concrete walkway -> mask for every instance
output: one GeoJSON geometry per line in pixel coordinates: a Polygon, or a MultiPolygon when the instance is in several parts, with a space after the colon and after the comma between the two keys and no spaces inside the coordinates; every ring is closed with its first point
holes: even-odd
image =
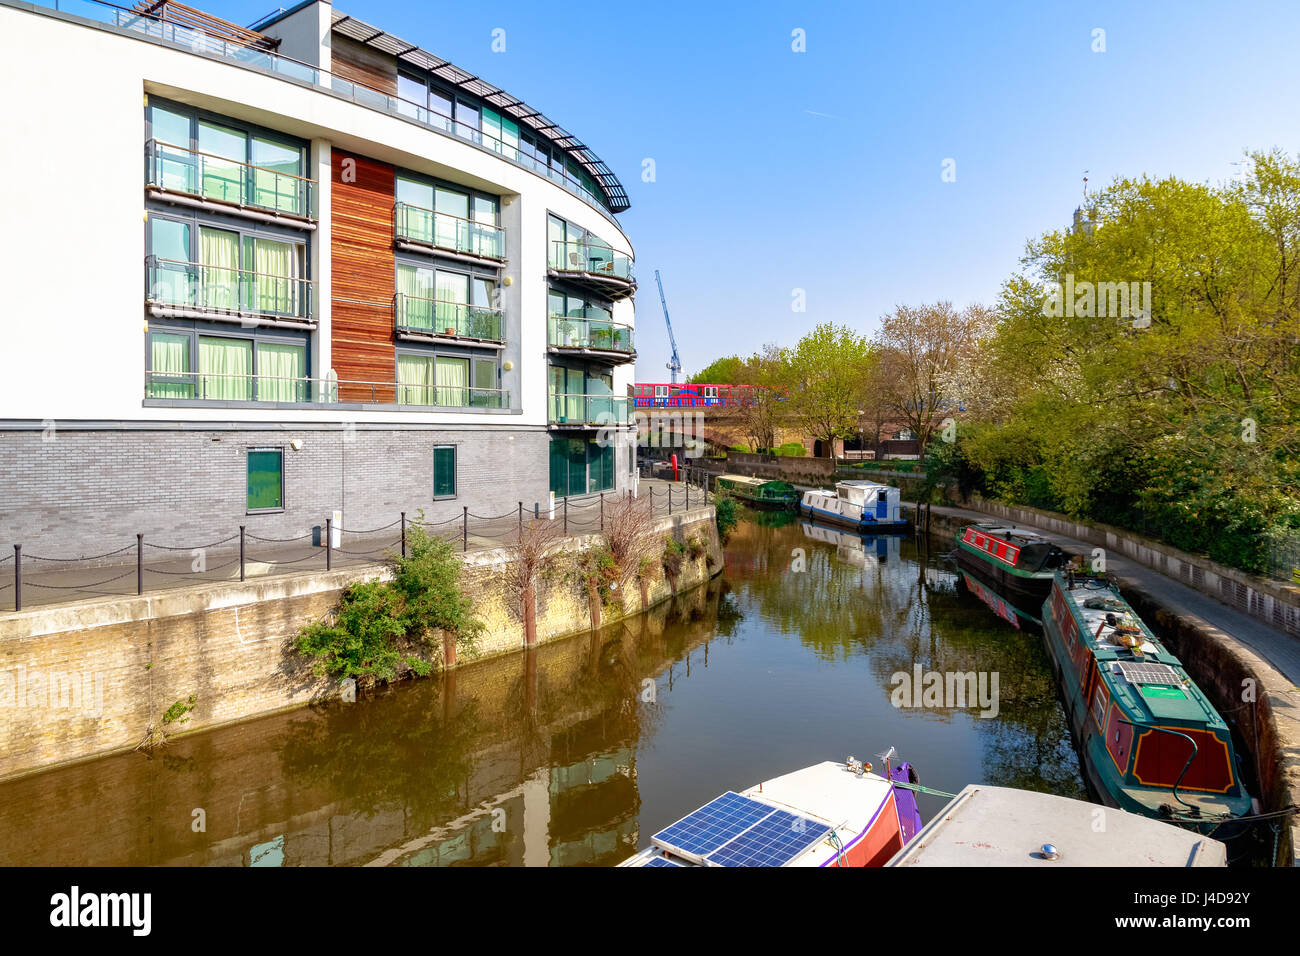
{"type": "MultiPolygon", "coordinates": [[[[133,541],[118,552],[101,561],[51,560],[36,554],[24,554],[22,564],[22,609],[79,602],[105,597],[137,594],[136,546],[133,541]]],[[[188,544],[144,542],[143,594],[186,588],[197,584],[238,581],[240,577],[239,539],[237,533],[217,541],[188,544]]],[[[245,542],[245,579],[326,570],[326,547],[312,545],[310,534],[289,540],[266,539],[248,533],[245,542]]],[[[458,550],[479,551],[516,543],[520,518],[517,511],[481,516],[471,510],[467,525],[461,516],[426,524],[427,531],[452,543],[458,550]]],[[[330,568],[338,569],[379,564],[401,549],[400,519],[387,527],[354,532],[343,529],[340,547],[330,550],[330,568]]],[[[651,478],[640,478],[637,498],[651,501],[655,515],[677,514],[697,507],[706,501],[704,492],[696,485],[687,490],[685,485],[651,478]]],[[[602,527],[602,508],[610,508],[617,495],[607,492],[603,504],[598,493],[569,498],[567,513],[562,501],[557,501],[553,518],[573,534],[597,533],[602,527]]],[[[0,613],[13,612],[15,589],[13,553],[0,557],[0,613]]],[[[533,514],[525,511],[522,520],[529,521],[533,514]]]]}
{"type": "MultiPolygon", "coordinates": [[[[1251,649],[1280,672],[1294,685],[1300,686],[1300,641],[1236,610],[1214,598],[1118,554],[1107,552],[1106,569],[1118,578],[1132,582],[1168,608],[1196,617],[1230,635],[1251,649]]],[[[1090,555],[1095,545],[1029,525],[1065,550],[1085,556],[1090,555]]],[[[992,520],[990,515],[969,509],[935,505],[932,512],[971,522],[992,520]]],[[[903,503],[904,510],[915,511],[915,504],[903,503]]]]}

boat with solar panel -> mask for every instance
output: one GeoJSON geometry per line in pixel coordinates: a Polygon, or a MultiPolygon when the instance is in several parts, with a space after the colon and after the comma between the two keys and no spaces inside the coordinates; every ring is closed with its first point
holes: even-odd
{"type": "Polygon", "coordinates": [[[988,522],[968,525],[956,534],[958,564],[971,568],[993,583],[1001,593],[1027,597],[1041,601],[1050,589],[1055,570],[1065,566],[1069,556],[1036,531],[988,522]]]}
{"type": "Polygon", "coordinates": [[[915,799],[916,774],[907,761],[891,767],[892,749],[880,756],[885,765],[885,776],[872,772],[872,767],[851,757],[843,762],[826,761],[764,782],[742,792],[728,791],[652,836],[651,845],[619,865],[623,866],[684,867],[716,866],[727,867],[757,866],[780,867],[882,866],[921,829],[922,823],[915,799]]]}
{"type": "Polygon", "coordinates": [[[1042,608],[1043,636],[1090,787],[1106,805],[1172,822],[1209,834],[1229,821],[1252,813],[1253,801],[1243,785],[1228,726],[1173,654],[1158,641],[1113,584],[1103,579],[1058,570],[1042,608]]]}

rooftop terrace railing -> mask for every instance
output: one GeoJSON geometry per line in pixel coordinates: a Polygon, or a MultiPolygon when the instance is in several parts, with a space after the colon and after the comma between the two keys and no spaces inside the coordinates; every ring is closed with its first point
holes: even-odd
{"type": "Polygon", "coordinates": [[[313,281],[290,276],[272,275],[200,263],[149,256],[146,260],[148,288],[147,300],[154,308],[183,310],[207,314],[261,315],[309,321],[313,319],[313,281]]]}
{"type": "Polygon", "coordinates": [[[146,185],[153,189],[243,207],[308,219],[314,218],[315,200],[315,182],[308,178],[154,140],[146,142],[146,185]]]}
{"type": "Polygon", "coordinates": [[[505,231],[500,227],[400,202],[394,206],[394,221],[395,235],[398,240],[420,243],[465,254],[500,260],[505,260],[505,231]]]}
{"type": "Polygon", "coordinates": [[[553,167],[527,154],[516,144],[507,142],[420,104],[372,88],[298,60],[215,36],[193,27],[183,25],[99,0],[27,0],[32,6],[70,14],[159,41],[186,48],[197,54],[221,58],[237,65],[250,66],[330,91],[353,102],[413,120],[429,128],[464,139],[551,180],[613,218],[604,199],[567,175],[565,169],[553,167]]]}
{"type": "Polygon", "coordinates": [[[431,298],[426,298],[397,293],[394,298],[395,329],[400,332],[465,337],[496,342],[503,341],[503,314],[501,309],[431,298]]]}

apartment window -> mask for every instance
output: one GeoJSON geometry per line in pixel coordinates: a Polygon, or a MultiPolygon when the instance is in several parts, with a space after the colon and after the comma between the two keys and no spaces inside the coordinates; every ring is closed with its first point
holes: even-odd
{"type": "Polygon", "coordinates": [[[496,283],[494,279],[445,269],[436,269],[399,263],[397,267],[397,292],[399,296],[399,325],[403,328],[437,334],[447,334],[500,341],[502,334],[499,312],[495,311],[496,283]]]}
{"type": "Polygon", "coordinates": [[[550,443],[550,489],[558,497],[613,490],[615,486],[615,463],[614,448],[611,443],[578,438],[553,438],[550,443]]]}
{"type": "Polygon", "coordinates": [[[244,336],[203,335],[194,330],[150,329],[147,353],[148,371],[147,397],[158,399],[202,399],[216,401],[306,402],[310,397],[307,346],[303,338],[273,337],[265,333],[254,332],[244,336]]]}
{"type": "Polygon", "coordinates": [[[435,446],[433,453],[433,499],[452,498],[456,496],[456,446],[447,446],[435,446]]]}
{"type": "Polygon", "coordinates": [[[247,455],[247,512],[252,513],[284,510],[283,478],[283,448],[249,448],[247,455]]]}
{"type": "Polygon", "coordinates": [[[501,393],[497,390],[498,372],[497,359],[411,352],[398,354],[398,404],[454,408],[477,407],[501,407],[501,393]]]}
{"type": "Polygon", "coordinates": [[[399,204],[397,225],[398,237],[458,251],[496,258],[505,256],[498,227],[499,201],[497,197],[424,181],[410,176],[399,175],[396,184],[396,199],[399,204]]]}

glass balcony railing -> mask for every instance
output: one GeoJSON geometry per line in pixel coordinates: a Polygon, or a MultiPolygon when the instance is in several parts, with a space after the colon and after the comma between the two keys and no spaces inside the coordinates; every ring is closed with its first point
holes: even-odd
{"type": "Polygon", "coordinates": [[[309,320],[313,317],[312,281],[286,276],[270,275],[197,263],[148,257],[146,261],[148,288],[147,299],[151,305],[219,314],[255,314],[309,320]]]}
{"type": "Polygon", "coordinates": [[[509,391],[501,389],[493,389],[454,385],[399,384],[397,388],[397,401],[399,405],[446,408],[483,408],[504,409],[510,407],[509,391]]]}
{"type": "Polygon", "coordinates": [[[629,398],[612,395],[559,393],[550,391],[548,406],[548,420],[554,424],[569,424],[603,426],[627,424],[630,420],[629,398]]]}
{"type": "Polygon", "coordinates": [[[150,139],[146,146],[146,186],[219,202],[305,218],[314,218],[314,181],[295,174],[252,165],[150,139]]]}
{"type": "Polygon", "coordinates": [[[503,341],[503,317],[502,310],[456,302],[411,296],[399,293],[394,298],[395,326],[398,331],[473,338],[498,342],[503,341]]]}
{"type": "Polygon", "coordinates": [[[505,231],[494,225],[474,221],[404,203],[397,203],[394,210],[396,239],[420,243],[457,252],[501,260],[505,258],[505,231]]]}
{"type": "Polygon", "coordinates": [[[204,31],[99,0],[30,0],[34,6],[67,13],[166,43],[184,47],[195,53],[222,58],[240,65],[256,67],[281,76],[328,90],[355,103],[410,119],[427,127],[460,137],[549,179],[590,204],[608,213],[608,200],[588,189],[565,169],[551,166],[540,159],[528,155],[520,145],[505,142],[476,128],[411,101],[364,86],[306,63],[211,35],[204,31]]]}
{"type": "Polygon", "coordinates": [[[629,283],[635,282],[632,259],[615,251],[607,245],[591,242],[552,241],[550,245],[549,264],[551,269],[560,272],[594,276],[599,278],[620,280],[629,283]]]}
{"type": "Polygon", "coordinates": [[[557,348],[576,348],[630,353],[634,352],[633,329],[624,325],[614,324],[608,317],[598,318],[577,317],[552,314],[549,318],[548,345],[557,348]]]}

